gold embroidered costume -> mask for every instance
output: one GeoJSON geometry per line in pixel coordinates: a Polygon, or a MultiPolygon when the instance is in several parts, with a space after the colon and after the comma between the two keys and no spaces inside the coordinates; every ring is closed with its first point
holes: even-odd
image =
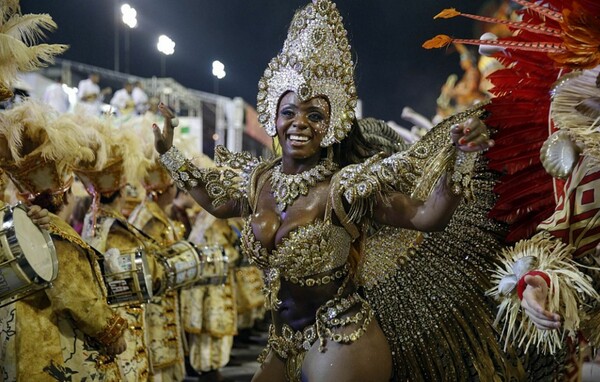
{"type": "MultiPolygon", "coordinates": [[[[106,257],[106,252],[113,248],[124,254],[141,248],[146,253],[152,285],[155,291],[162,281],[162,267],[149,252],[156,248],[150,239],[128,223],[121,212],[107,204],[101,204],[102,197],[112,198],[116,206],[120,203],[119,195],[125,184],[127,179],[138,179],[144,172],[148,164],[142,153],[138,138],[131,130],[124,128],[117,130],[112,127],[109,121],[87,116],[80,115],[73,118],[83,118],[86,124],[94,128],[103,137],[95,149],[105,151],[106,163],[102,165],[92,162],[81,161],[76,165],[75,172],[93,198],[89,213],[85,216],[82,236],[89,244],[106,257]]],[[[144,304],[135,303],[128,306],[114,309],[126,318],[128,326],[125,336],[128,350],[119,357],[118,361],[126,381],[147,381],[152,373],[147,338],[147,327],[144,304]]]]}
{"type": "MultiPolygon", "coordinates": [[[[134,228],[128,226],[124,217],[117,211],[108,207],[100,206],[97,211],[88,213],[85,218],[82,236],[91,246],[102,253],[111,248],[118,248],[122,253],[139,248],[146,248],[145,238],[135,234],[134,228]],[[91,222],[95,217],[95,224],[91,222]]],[[[127,349],[118,359],[125,381],[139,382],[148,380],[151,372],[147,340],[147,326],[145,313],[146,307],[141,304],[132,304],[125,307],[112,308],[127,320],[127,329],[124,334],[127,344],[127,349]]],[[[154,283],[161,278],[156,275],[156,265],[150,268],[155,270],[152,278],[154,283]]]]}

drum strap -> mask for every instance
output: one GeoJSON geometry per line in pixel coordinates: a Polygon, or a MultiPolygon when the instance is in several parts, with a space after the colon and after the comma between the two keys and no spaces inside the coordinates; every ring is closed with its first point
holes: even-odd
{"type": "Polygon", "coordinates": [[[147,234],[131,224],[126,220],[124,216],[109,209],[105,208],[101,208],[101,215],[107,216],[113,218],[117,222],[124,228],[132,233],[142,242],[147,241],[151,242],[155,245],[160,247],[159,243],[153,238],[147,234]]]}

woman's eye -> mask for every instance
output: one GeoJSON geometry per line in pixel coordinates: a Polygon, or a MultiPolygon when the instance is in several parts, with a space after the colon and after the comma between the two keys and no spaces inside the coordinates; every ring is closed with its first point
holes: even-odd
{"type": "Polygon", "coordinates": [[[320,122],[324,120],[323,116],[321,114],[317,113],[312,113],[307,117],[313,122],[320,122]]]}
{"type": "Polygon", "coordinates": [[[279,113],[283,116],[286,117],[292,117],[294,114],[292,110],[283,110],[279,113]]]}

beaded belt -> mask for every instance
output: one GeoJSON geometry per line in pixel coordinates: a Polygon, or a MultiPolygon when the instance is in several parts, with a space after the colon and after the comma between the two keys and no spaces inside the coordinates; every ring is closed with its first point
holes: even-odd
{"type": "Polygon", "coordinates": [[[335,297],[321,306],[316,313],[316,322],[298,331],[294,330],[288,324],[283,324],[280,336],[275,332],[275,328],[272,324],[269,329],[269,335],[267,346],[260,355],[258,361],[263,363],[269,351],[273,350],[278,356],[284,360],[308,351],[318,338],[320,342],[319,351],[324,352],[326,347],[326,341],[331,340],[338,343],[352,343],[359,339],[365,332],[373,317],[373,311],[368,303],[356,292],[344,297],[335,297]],[[357,329],[348,334],[335,333],[336,331],[350,325],[358,325],[357,329]],[[342,317],[352,308],[360,305],[360,309],[356,313],[342,317]]]}
{"type": "Polygon", "coordinates": [[[308,287],[324,285],[328,284],[333,281],[341,279],[347,275],[349,271],[349,264],[346,263],[344,266],[338,268],[336,271],[320,277],[299,277],[283,275],[283,279],[285,280],[301,286],[302,287],[306,286],[308,287]]]}

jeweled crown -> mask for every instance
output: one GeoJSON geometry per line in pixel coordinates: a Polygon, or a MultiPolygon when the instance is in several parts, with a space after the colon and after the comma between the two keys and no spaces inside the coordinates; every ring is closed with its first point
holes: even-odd
{"type": "Polygon", "coordinates": [[[281,52],[271,60],[259,82],[259,90],[257,98],[257,107],[259,121],[271,137],[276,135],[276,120],[278,103],[284,93],[292,91],[303,101],[319,96],[324,96],[330,104],[330,126],[320,146],[327,147],[344,139],[352,127],[357,99],[351,50],[341,16],[334,3],[328,0],[314,0],[296,13],[289,28],[287,37],[281,52]]]}

